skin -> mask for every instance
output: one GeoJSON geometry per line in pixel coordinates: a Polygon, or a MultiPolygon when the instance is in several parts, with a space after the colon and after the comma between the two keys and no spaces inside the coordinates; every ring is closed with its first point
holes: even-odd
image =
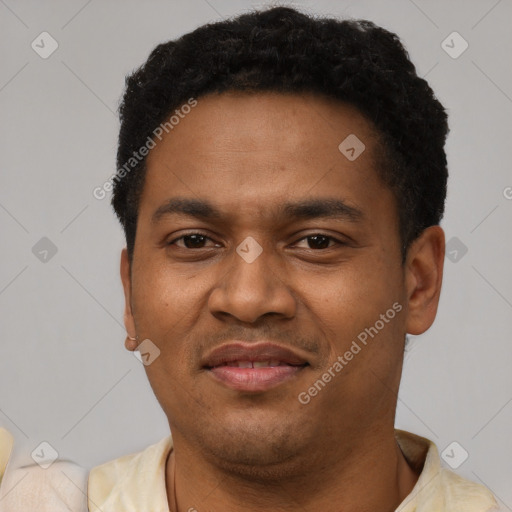
{"type": "MultiPolygon", "coordinates": [[[[378,139],[371,124],[352,106],[316,95],[248,94],[232,92],[198,98],[198,105],[148,154],[146,179],[141,199],[133,260],[131,265],[126,250],[121,253],[121,274],[126,298],[125,321],[128,336],[152,340],[162,352],[146,369],[152,387],[168,419],[175,447],[165,465],[170,510],[174,510],[174,491],[179,510],[238,511],[393,511],[409,493],[419,477],[408,465],[394,438],[394,421],[406,333],[421,334],[431,326],[436,314],[441,287],[444,255],[444,233],[438,225],[426,229],[409,249],[405,263],[401,260],[396,201],[391,190],[380,179],[377,170],[378,139]],[[299,352],[310,364],[292,379],[268,391],[253,394],[236,391],[216,382],[201,366],[201,360],[209,350],[231,340],[274,340],[299,352]],[[306,406],[297,400],[299,393],[307,391],[366,328],[372,326],[396,301],[403,308],[306,406]],[[360,220],[329,218],[296,219],[278,214],[283,202],[336,198],[361,211],[360,220]],[[150,221],[155,211],[173,197],[208,200],[222,212],[221,218],[201,219],[181,214],[163,215],[158,222],[150,221]],[[352,163],[339,152],[338,145],[352,132],[365,144],[366,150],[352,163]],[[250,265],[236,253],[235,248],[250,235],[264,250],[250,265]],[[206,238],[176,240],[190,231],[200,231],[206,238]],[[314,234],[332,237],[315,243],[314,234]]],[[[126,347],[132,351],[138,344],[127,339],[126,347]]]]}

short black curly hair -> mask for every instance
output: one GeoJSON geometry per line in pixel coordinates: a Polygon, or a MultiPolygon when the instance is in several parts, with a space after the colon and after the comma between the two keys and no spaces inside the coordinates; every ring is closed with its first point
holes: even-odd
{"type": "Polygon", "coordinates": [[[366,20],[343,20],[310,16],[290,7],[274,7],[246,13],[231,19],[204,25],[178,39],[157,45],[145,63],[126,79],[126,90],[119,110],[121,122],[117,156],[117,173],[113,178],[112,205],[124,229],[130,262],[133,258],[139,202],[144,183],[145,158],[139,158],[126,173],[126,163],[153,135],[155,128],[165,121],[172,111],[192,98],[229,91],[274,92],[286,94],[315,93],[353,105],[371,122],[379,135],[381,160],[378,172],[393,192],[397,203],[403,260],[411,242],[427,227],[438,224],[443,216],[448,173],[444,146],[448,128],[446,112],[425,80],[419,77],[397,35],[366,20]]]}

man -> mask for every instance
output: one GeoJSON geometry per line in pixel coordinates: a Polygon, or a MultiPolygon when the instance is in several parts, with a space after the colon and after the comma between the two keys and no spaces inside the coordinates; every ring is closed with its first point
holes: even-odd
{"type": "Polygon", "coordinates": [[[93,468],[87,481],[90,512],[175,511],[238,511],[419,512],[496,510],[497,502],[488,490],[441,467],[437,447],[426,439],[393,428],[406,334],[423,334],[434,322],[441,288],[444,256],[444,234],[439,225],[444,209],[447,174],[444,144],[448,129],[445,111],[425,81],[419,77],[397,37],[369,22],[313,18],[282,6],[201,27],[180,39],[157,46],[146,63],[129,78],[122,106],[113,205],[125,231],[127,247],[121,254],[121,275],[125,293],[126,349],[140,351],[153,390],[168,419],[171,436],[141,452],[93,468]]]}

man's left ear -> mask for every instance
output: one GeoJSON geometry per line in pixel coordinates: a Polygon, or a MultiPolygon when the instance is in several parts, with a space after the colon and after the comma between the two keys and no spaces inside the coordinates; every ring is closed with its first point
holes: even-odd
{"type": "Polygon", "coordinates": [[[436,316],[440,295],[442,282],[445,250],[445,237],[443,229],[437,225],[426,228],[417,239],[412,242],[408,250],[405,265],[408,312],[406,328],[408,334],[419,335],[426,331],[432,324],[436,316]]]}
{"type": "Polygon", "coordinates": [[[131,304],[131,290],[130,267],[130,263],[126,247],[121,253],[120,272],[125,298],[124,321],[127,334],[125,342],[125,346],[127,350],[132,351],[136,349],[137,345],[135,325],[131,304]]]}

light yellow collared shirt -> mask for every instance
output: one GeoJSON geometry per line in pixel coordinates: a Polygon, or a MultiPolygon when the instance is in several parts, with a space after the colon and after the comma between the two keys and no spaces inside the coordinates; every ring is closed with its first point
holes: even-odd
{"type": "MultiPolygon", "coordinates": [[[[139,453],[125,456],[97,467],[90,472],[88,485],[89,507],[90,512],[169,512],[165,481],[165,463],[172,446],[172,441],[170,436],[139,453]]],[[[397,508],[395,512],[490,512],[499,508],[491,492],[481,485],[468,480],[441,466],[438,449],[434,443],[425,438],[400,430],[395,430],[396,439],[409,464],[414,468],[422,469],[418,480],[412,491],[397,508]]]]}
{"type": "Polygon", "coordinates": [[[12,435],[5,429],[0,427],[0,486],[2,481],[10,456],[13,446],[14,441],[12,435]]]}
{"type": "Polygon", "coordinates": [[[87,483],[87,470],[69,461],[58,460],[45,470],[37,464],[12,468],[12,455],[14,443],[13,436],[6,430],[0,427],[0,512],[87,512],[87,499],[86,495],[87,483]]]}

